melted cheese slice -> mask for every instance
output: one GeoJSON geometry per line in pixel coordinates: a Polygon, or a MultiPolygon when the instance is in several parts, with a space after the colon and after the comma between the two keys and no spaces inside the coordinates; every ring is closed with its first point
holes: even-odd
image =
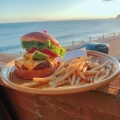
{"type": "Polygon", "coordinates": [[[54,63],[54,59],[48,57],[47,60],[34,60],[33,58],[33,54],[31,54],[29,58],[29,59],[23,57],[23,58],[17,60],[16,63],[19,68],[20,68],[21,70],[23,65],[29,69],[29,70],[33,70],[35,67],[36,66],[41,63],[46,62],[44,61],[48,61],[50,65],[53,63],[54,63]]]}
{"type": "Polygon", "coordinates": [[[18,60],[17,61],[17,66],[21,69],[22,69],[22,65],[23,65],[29,69],[30,70],[34,69],[34,67],[41,63],[45,62],[47,60],[40,60],[42,61],[36,60],[30,59],[32,60],[28,59],[24,60],[25,59],[20,59],[18,60]]]}

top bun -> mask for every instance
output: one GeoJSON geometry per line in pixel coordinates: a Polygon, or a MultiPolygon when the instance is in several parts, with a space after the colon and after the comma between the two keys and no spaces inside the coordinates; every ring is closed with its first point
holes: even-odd
{"type": "Polygon", "coordinates": [[[32,32],[27,34],[26,34],[21,37],[21,42],[26,41],[30,42],[33,41],[37,41],[41,43],[46,43],[48,39],[49,40],[51,41],[51,44],[53,44],[57,46],[59,46],[59,43],[58,42],[54,37],[47,33],[41,32],[32,32]]]}

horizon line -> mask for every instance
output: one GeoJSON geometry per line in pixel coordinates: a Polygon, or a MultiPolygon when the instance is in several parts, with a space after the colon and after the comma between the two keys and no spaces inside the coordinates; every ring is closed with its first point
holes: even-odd
{"type": "Polygon", "coordinates": [[[2,21],[2,23],[0,20],[0,24],[4,23],[2,24],[7,23],[24,23],[37,22],[48,22],[61,21],[67,21],[80,20],[95,20],[108,19],[117,19],[115,18],[111,18],[113,17],[109,18],[88,18],[74,19],[63,19],[53,20],[55,19],[51,20],[37,20],[25,21],[27,20],[19,21],[4,21],[6,22],[2,21]]]}

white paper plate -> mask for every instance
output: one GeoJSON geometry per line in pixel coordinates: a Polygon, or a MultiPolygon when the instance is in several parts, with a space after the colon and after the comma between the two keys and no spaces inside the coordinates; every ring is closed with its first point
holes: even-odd
{"type": "Polygon", "coordinates": [[[98,52],[92,51],[87,51],[88,55],[90,55],[94,57],[96,60],[96,58],[100,60],[102,62],[106,62],[104,61],[108,60],[114,64],[116,68],[116,69],[113,74],[106,79],[99,81],[94,82],[96,83],[89,83],[77,86],[64,86],[56,88],[50,88],[46,85],[48,84],[41,85],[34,88],[29,88],[21,86],[20,84],[27,82],[29,82],[28,80],[24,80],[17,78],[14,72],[14,64],[15,60],[12,61],[7,64],[2,68],[1,72],[1,76],[4,83],[9,87],[16,90],[28,93],[38,94],[47,95],[53,95],[64,94],[68,94],[82,92],[90,90],[103,86],[107,84],[111,81],[119,74],[120,68],[119,62],[114,58],[106,54],[98,52]]]}

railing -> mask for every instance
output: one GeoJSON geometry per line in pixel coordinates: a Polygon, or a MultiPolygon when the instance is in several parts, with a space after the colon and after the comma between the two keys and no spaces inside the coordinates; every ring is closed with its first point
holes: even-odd
{"type": "Polygon", "coordinates": [[[75,47],[77,45],[81,45],[85,43],[86,43],[93,41],[100,42],[105,42],[109,40],[113,40],[119,38],[120,38],[120,33],[113,33],[109,34],[105,34],[104,36],[104,34],[100,36],[92,37],[87,38],[89,39],[84,40],[80,40],[76,41],[78,40],[74,41],[61,44],[66,47],[73,46],[71,47],[75,47]]]}

